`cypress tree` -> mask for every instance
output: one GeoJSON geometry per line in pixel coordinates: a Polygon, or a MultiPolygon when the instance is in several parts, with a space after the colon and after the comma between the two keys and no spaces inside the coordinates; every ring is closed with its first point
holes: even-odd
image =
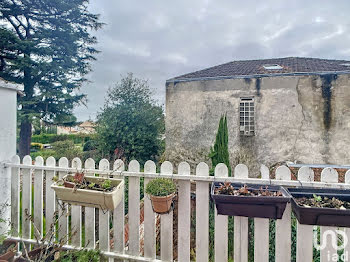
{"type": "Polygon", "coordinates": [[[228,168],[229,174],[230,177],[231,175],[231,169],[229,160],[228,143],[228,134],[227,119],[226,115],[224,115],[220,118],[218,130],[216,136],[215,142],[213,147],[211,147],[209,157],[211,158],[212,164],[212,169],[210,170],[210,174],[213,175],[214,174],[215,166],[220,163],[224,163],[228,168]]]}

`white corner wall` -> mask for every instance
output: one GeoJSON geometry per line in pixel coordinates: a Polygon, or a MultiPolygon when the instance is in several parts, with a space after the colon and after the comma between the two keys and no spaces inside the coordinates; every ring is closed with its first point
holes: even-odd
{"type": "MultiPolygon", "coordinates": [[[[16,132],[17,110],[17,92],[19,91],[18,87],[9,84],[5,82],[0,79],[0,150],[0,196],[1,218],[6,221],[10,221],[10,206],[4,209],[3,206],[5,204],[11,205],[11,175],[8,168],[4,168],[3,163],[9,161],[16,153],[16,132]]],[[[1,223],[0,228],[0,234],[7,233],[10,229],[9,223],[1,223]]]]}

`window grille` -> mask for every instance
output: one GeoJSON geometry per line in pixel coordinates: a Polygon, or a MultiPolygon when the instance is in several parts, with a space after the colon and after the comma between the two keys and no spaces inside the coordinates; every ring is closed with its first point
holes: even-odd
{"type": "Polygon", "coordinates": [[[240,133],[241,135],[250,136],[254,136],[255,134],[255,117],[254,98],[249,97],[251,98],[241,98],[240,101],[239,113],[240,117],[240,133]]]}

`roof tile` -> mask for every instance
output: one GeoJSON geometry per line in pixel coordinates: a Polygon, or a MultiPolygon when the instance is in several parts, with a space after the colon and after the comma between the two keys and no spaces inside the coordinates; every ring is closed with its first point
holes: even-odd
{"type": "Polygon", "coordinates": [[[198,71],[179,76],[169,80],[187,80],[189,81],[202,78],[225,77],[229,77],[250,76],[259,75],[301,73],[314,73],[348,71],[350,74],[350,61],[342,60],[333,60],[316,58],[296,57],[288,57],[284,58],[279,58],[255,60],[235,61],[219,65],[198,71]],[[278,69],[268,70],[263,67],[263,65],[268,65],[275,64],[282,66],[284,69],[278,69]],[[348,66],[343,64],[349,64],[348,66]]]}

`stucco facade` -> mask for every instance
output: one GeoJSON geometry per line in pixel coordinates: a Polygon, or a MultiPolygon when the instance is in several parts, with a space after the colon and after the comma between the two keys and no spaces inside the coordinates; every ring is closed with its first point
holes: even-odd
{"type": "Polygon", "coordinates": [[[259,164],[265,164],[270,165],[277,162],[288,160],[311,164],[321,163],[338,164],[350,164],[350,74],[333,74],[319,74],[255,77],[194,81],[169,81],[166,85],[166,158],[174,162],[185,161],[192,163],[203,161],[210,163],[208,156],[209,151],[214,142],[220,116],[227,113],[229,134],[229,148],[231,161],[235,162],[240,152],[244,151],[250,155],[249,160],[259,164]],[[240,135],[239,110],[240,97],[254,97],[255,115],[255,136],[240,135]]]}

